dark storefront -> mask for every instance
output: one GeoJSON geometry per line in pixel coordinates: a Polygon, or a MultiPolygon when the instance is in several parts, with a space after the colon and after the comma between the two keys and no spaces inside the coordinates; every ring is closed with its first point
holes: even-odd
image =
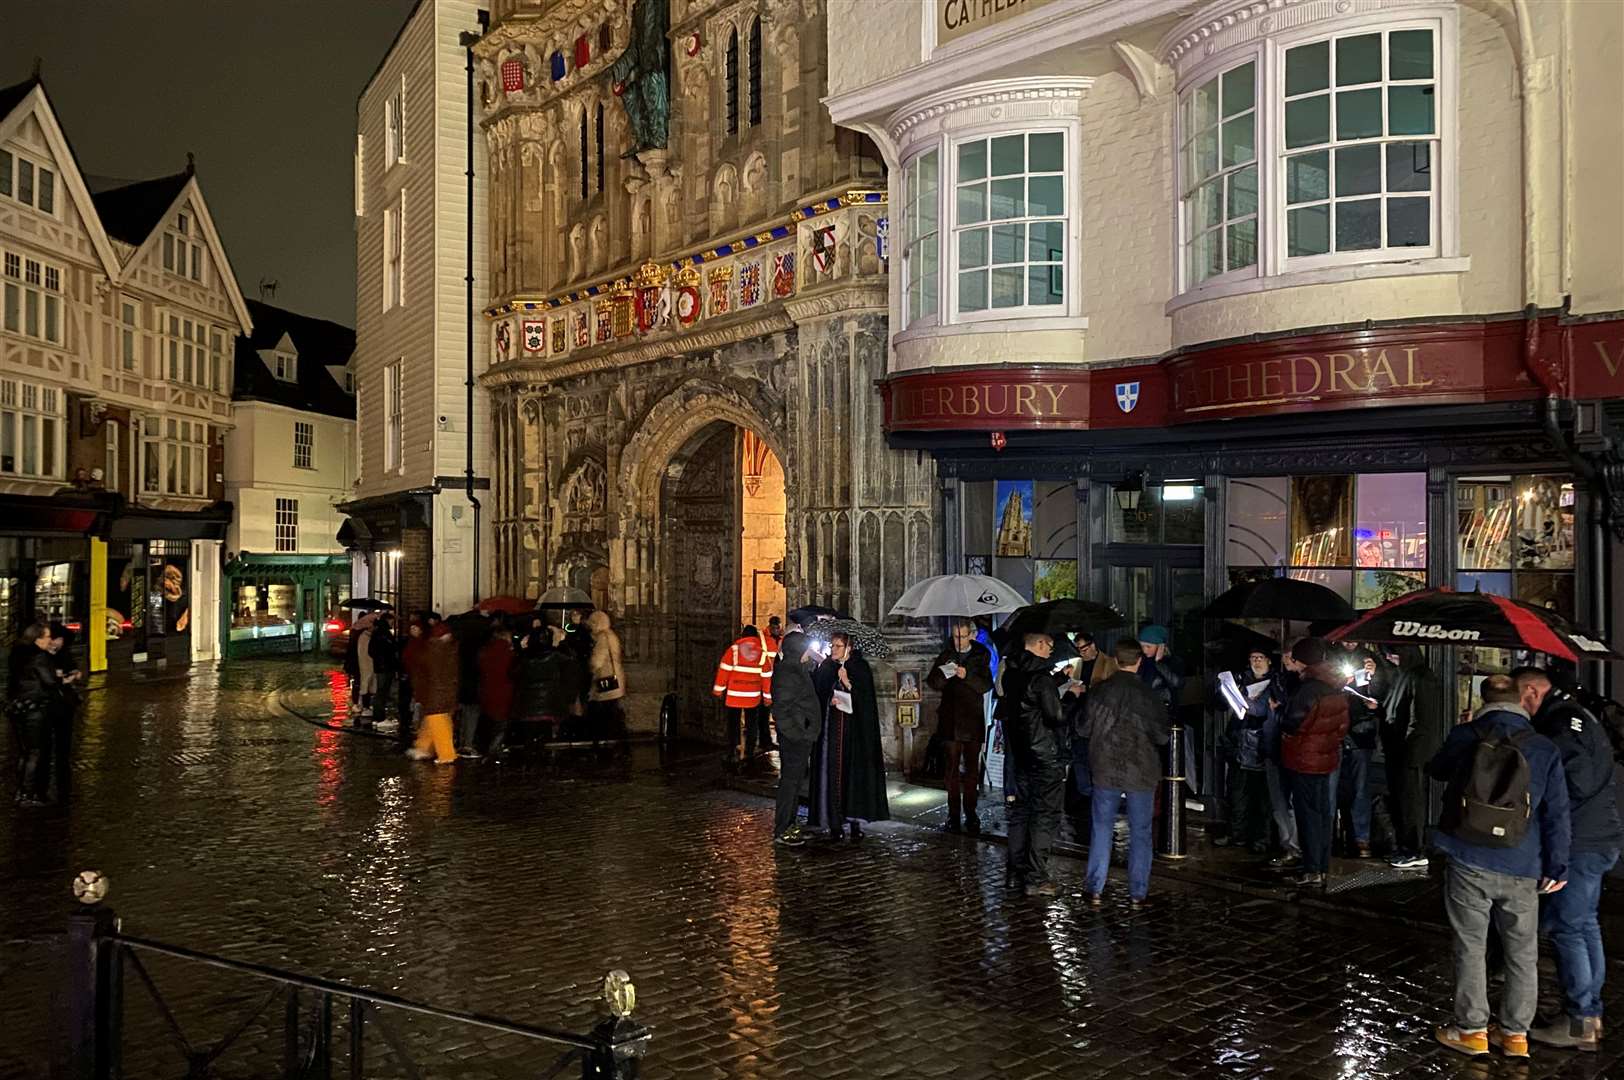
{"type": "MultiPolygon", "coordinates": [[[[891,377],[883,388],[892,445],[933,451],[942,481],[945,560],[949,569],[990,572],[1040,600],[1075,593],[1115,603],[1133,626],[1152,621],[1170,626],[1174,649],[1194,671],[1203,668],[1203,644],[1217,628],[1200,615],[1210,598],[1246,577],[1283,573],[1328,585],[1361,610],[1425,584],[1477,588],[1554,608],[1605,635],[1614,625],[1607,574],[1617,552],[1604,467],[1618,468],[1609,440],[1619,421],[1605,402],[1624,393],[1604,383],[1608,368],[1580,370],[1573,348],[1602,324],[1563,324],[1553,315],[1531,329],[1566,366],[1524,362],[1535,335],[1522,319],[1394,326],[1225,344],[1132,366],[935,369],[891,377]]],[[[1506,670],[1513,658],[1497,650],[1437,649],[1436,669],[1458,673],[1445,687],[1447,716],[1469,706],[1478,674],[1506,670]]],[[[1216,724],[1202,737],[1201,788],[1213,791],[1216,724]]]]}

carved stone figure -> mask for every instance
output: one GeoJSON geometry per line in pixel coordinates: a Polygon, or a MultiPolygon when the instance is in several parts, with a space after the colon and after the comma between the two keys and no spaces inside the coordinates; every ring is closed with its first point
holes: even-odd
{"type": "Polygon", "coordinates": [[[670,74],[668,6],[667,0],[636,0],[633,10],[633,25],[626,49],[610,68],[610,78],[626,113],[637,152],[667,148],[670,110],[669,92],[670,74]]]}

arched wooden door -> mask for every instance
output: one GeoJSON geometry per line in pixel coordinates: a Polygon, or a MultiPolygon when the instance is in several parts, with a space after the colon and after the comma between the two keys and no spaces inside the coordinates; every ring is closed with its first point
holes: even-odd
{"type": "Polygon", "coordinates": [[[720,741],[726,737],[720,706],[712,695],[713,677],[722,653],[735,638],[738,627],[740,537],[741,533],[738,455],[739,428],[720,422],[699,432],[674,459],[663,481],[663,560],[667,609],[674,632],[673,655],[681,725],[686,732],[720,741]]]}

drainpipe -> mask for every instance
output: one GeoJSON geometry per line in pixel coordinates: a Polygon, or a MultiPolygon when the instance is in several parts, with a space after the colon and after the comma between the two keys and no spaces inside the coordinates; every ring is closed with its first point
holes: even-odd
{"type": "MultiPolygon", "coordinates": [[[[1571,335],[1565,333],[1561,339],[1562,356],[1555,366],[1539,357],[1540,335],[1539,316],[1535,305],[1529,304],[1525,309],[1524,365],[1544,391],[1541,421],[1545,435],[1572,467],[1584,484],[1588,500],[1588,546],[1592,554],[1589,585],[1589,628],[1605,641],[1609,637],[1608,543],[1606,518],[1609,502],[1606,496],[1607,478],[1590,457],[1579,450],[1569,438],[1561,423],[1560,402],[1565,392],[1567,374],[1572,372],[1571,335]]],[[[1594,689],[1606,693],[1606,665],[1598,662],[1591,673],[1594,689]]],[[[1567,309],[1569,298],[1564,297],[1563,310],[1567,309]]]]}
{"type": "Polygon", "coordinates": [[[474,400],[474,177],[474,57],[472,48],[489,29],[489,11],[479,8],[477,15],[480,26],[480,33],[464,32],[458,37],[465,50],[466,90],[466,120],[465,305],[466,369],[465,392],[465,481],[466,497],[472,508],[472,598],[475,605],[480,599],[481,504],[475,493],[473,446],[474,400]]]}

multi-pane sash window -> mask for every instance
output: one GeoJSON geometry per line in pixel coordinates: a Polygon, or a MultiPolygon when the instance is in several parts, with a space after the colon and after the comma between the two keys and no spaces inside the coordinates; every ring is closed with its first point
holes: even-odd
{"type": "Polygon", "coordinates": [[[905,182],[905,235],[904,268],[908,325],[938,312],[939,240],[939,150],[932,149],[915,157],[908,167],[905,182]]]}
{"type": "Polygon", "coordinates": [[[23,203],[47,214],[55,214],[56,176],[55,170],[4,150],[0,150],[0,196],[23,203]]]}
{"type": "Polygon", "coordinates": [[[182,419],[171,418],[166,421],[165,434],[162,447],[164,472],[163,492],[173,495],[190,496],[204,496],[207,489],[206,462],[206,427],[203,423],[182,419]]]}
{"type": "Polygon", "coordinates": [[[275,498],[274,540],[275,551],[279,553],[293,553],[298,551],[298,503],[297,499],[275,498]]]}
{"type": "Polygon", "coordinates": [[[295,468],[309,469],[313,467],[314,428],[312,422],[294,421],[293,442],[294,449],[293,462],[295,468]]]}
{"type": "Polygon", "coordinates": [[[956,144],[955,240],[957,275],[957,310],[962,313],[1064,304],[1066,247],[1065,136],[1060,132],[1037,132],[971,140],[956,144]]]}
{"type": "Polygon", "coordinates": [[[404,132],[404,74],[400,88],[385,102],[386,142],[386,167],[405,161],[404,132]]]}
{"type": "Polygon", "coordinates": [[[218,329],[211,329],[210,334],[210,388],[217,392],[226,393],[227,388],[224,382],[225,360],[225,347],[226,335],[218,329]]]}
{"type": "Polygon", "coordinates": [[[387,365],[384,374],[385,443],[384,448],[385,470],[398,470],[402,463],[402,408],[403,402],[402,379],[402,362],[398,360],[387,365]]]}
{"type": "Polygon", "coordinates": [[[384,311],[404,304],[404,211],[406,192],[402,188],[394,207],[385,210],[384,229],[384,272],[383,303],[384,311]]]}
{"type": "Polygon", "coordinates": [[[1257,264],[1258,206],[1256,62],[1249,61],[1200,83],[1181,103],[1182,218],[1187,282],[1193,285],[1220,274],[1257,264]]]}
{"type": "Polygon", "coordinates": [[[200,226],[190,215],[183,213],[178,215],[171,230],[165,232],[163,239],[163,263],[165,270],[198,282],[203,282],[205,258],[200,226]]]}
{"type": "Polygon", "coordinates": [[[120,331],[120,357],[122,369],[133,372],[137,365],[137,346],[139,327],[139,316],[137,304],[129,302],[121,302],[120,331]]]}
{"type": "Polygon", "coordinates": [[[3,317],[0,322],[6,330],[60,345],[63,340],[62,269],[12,252],[5,252],[3,259],[3,317]]]}
{"type": "Polygon", "coordinates": [[[65,425],[65,399],[58,389],[9,379],[0,380],[0,474],[47,479],[60,478],[63,472],[65,425]]]}
{"type": "Polygon", "coordinates": [[[206,324],[170,314],[167,319],[166,347],[168,362],[168,378],[173,383],[185,384],[207,389],[210,384],[210,361],[208,353],[208,328],[206,324]]]}
{"type": "Polygon", "coordinates": [[[1288,48],[1284,53],[1284,122],[1282,146],[1287,258],[1310,257],[1344,252],[1431,247],[1435,242],[1434,163],[1438,160],[1437,35],[1430,27],[1351,34],[1288,48]]]}

